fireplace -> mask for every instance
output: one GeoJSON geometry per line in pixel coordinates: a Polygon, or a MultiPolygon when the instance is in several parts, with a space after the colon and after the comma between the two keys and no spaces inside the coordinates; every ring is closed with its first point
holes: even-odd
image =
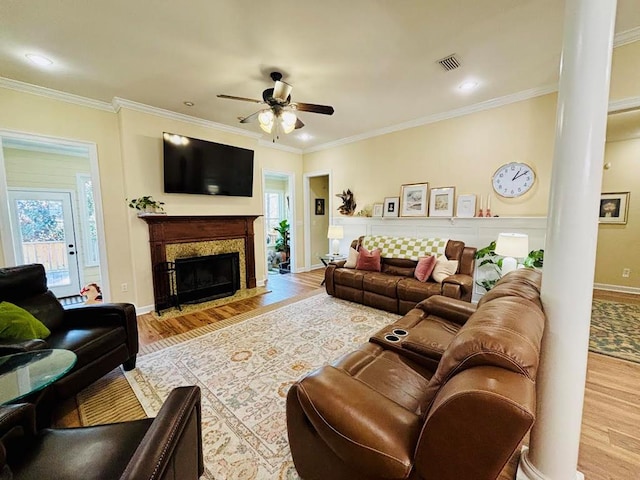
{"type": "Polygon", "coordinates": [[[235,294],[240,287],[239,262],[239,253],[230,253],[175,259],[175,272],[176,294],[179,303],[197,303],[235,294]]]}
{"type": "MultiPolygon", "coordinates": [[[[177,292],[178,279],[176,270],[179,260],[194,257],[202,257],[232,253],[239,254],[239,268],[236,272],[239,284],[235,290],[256,288],[254,240],[253,222],[258,216],[187,216],[149,215],[141,217],[148,225],[152,267],[155,309],[159,314],[161,310],[174,306],[184,301],[177,292]]],[[[219,292],[210,291],[210,295],[219,295],[219,292]]]]}

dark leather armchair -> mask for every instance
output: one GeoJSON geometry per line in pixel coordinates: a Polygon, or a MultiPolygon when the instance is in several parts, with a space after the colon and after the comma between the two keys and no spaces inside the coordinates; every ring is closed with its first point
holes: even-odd
{"type": "Polygon", "coordinates": [[[123,303],[101,304],[65,309],[48,288],[44,267],[38,264],[0,268],[0,301],[7,301],[17,305],[30,312],[50,329],[51,335],[44,340],[33,340],[22,342],[9,342],[0,340],[0,355],[45,348],[72,350],[77,356],[76,366],[65,376],[52,386],[57,398],[63,399],[73,395],[121,364],[128,370],[134,368],[138,349],[138,338],[136,312],[133,305],[123,303]]]}
{"type": "Polygon", "coordinates": [[[34,406],[30,404],[20,404],[0,407],[0,476],[4,470],[6,476],[15,480],[42,480],[52,478],[59,480],[107,480],[112,479],[135,480],[196,480],[204,473],[202,449],[200,388],[193,386],[176,388],[172,391],[155,418],[105,425],[67,429],[48,429],[36,430],[34,406]]]}

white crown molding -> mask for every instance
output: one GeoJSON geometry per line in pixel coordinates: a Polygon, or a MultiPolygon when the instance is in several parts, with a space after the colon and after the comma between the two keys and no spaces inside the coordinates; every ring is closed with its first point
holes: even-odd
{"type": "Polygon", "coordinates": [[[92,99],[85,97],[27,83],[3,77],[0,77],[0,86],[9,89],[21,92],[33,94],[54,99],[65,102],[83,106],[113,113],[114,109],[110,103],[92,99]]]}
{"type": "Polygon", "coordinates": [[[640,287],[634,287],[615,285],[610,284],[594,283],[594,289],[608,291],[640,295],[640,287]]]}
{"type": "Polygon", "coordinates": [[[437,122],[503,106],[525,100],[549,94],[557,91],[557,85],[550,85],[548,86],[531,89],[500,97],[450,111],[435,114],[398,124],[346,138],[312,147],[303,150],[304,154],[315,152],[332,148],[391,133],[437,122]]]}
{"type": "Polygon", "coordinates": [[[619,33],[614,36],[614,44],[613,42],[614,47],[618,47],[624,45],[640,40],[640,27],[636,27],[629,30],[625,31],[619,33]]]}
{"type": "Polygon", "coordinates": [[[125,108],[136,111],[196,125],[239,135],[255,139],[259,139],[261,135],[257,133],[249,132],[239,128],[229,126],[208,120],[203,119],[144,104],[118,97],[114,97],[112,102],[114,110],[118,112],[121,108],[125,108]]]}

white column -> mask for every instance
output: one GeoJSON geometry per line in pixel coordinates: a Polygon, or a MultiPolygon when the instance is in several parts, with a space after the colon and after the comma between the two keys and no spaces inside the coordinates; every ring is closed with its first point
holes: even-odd
{"type": "Polygon", "coordinates": [[[517,479],[564,480],[583,478],[577,467],[585,383],[598,225],[599,199],[601,188],[612,47],[616,6],[616,0],[566,0],[564,35],[557,113],[556,138],[550,195],[542,288],[542,299],[547,318],[538,377],[538,396],[537,419],[531,434],[530,450],[523,452],[517,479]]]}

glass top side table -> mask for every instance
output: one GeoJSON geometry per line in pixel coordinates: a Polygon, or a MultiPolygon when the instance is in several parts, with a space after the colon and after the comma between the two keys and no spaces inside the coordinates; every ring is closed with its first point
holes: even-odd
{"type": "Polygon", "coordinates": [[[51,350],[38,350],[14,354],[0,357],[0,404],[6,404],[20,399],[30,394],[43,389],[65,375],[75,364],[77,359],[76,354],[68,350],[58,349],[51,350]]]}
{"type": "MultiPolygon", "coordinates": [[[[320,256],[319,258],[326,269],[326,266],[327,268],[329,262],[345,260],[347,259],[347,256],[339,254],[332,254],[328,253],[330,254],[325,254],[320,256]]],[[[321,286],[325,284],[325,279],[323,279],[321,283],[321,286]]]]}

